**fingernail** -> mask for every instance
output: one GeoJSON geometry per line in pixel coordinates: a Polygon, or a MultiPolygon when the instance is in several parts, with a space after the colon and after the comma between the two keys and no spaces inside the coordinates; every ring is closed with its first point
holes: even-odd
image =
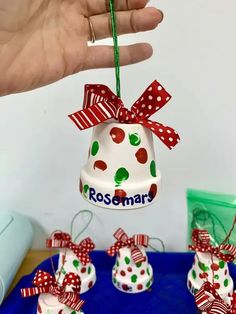
{"type": "Polygon", "coordinates": [[[160,12],[161,18],[159,23],[161,23],[162,22],[164,18],[164,15],[163,10],[162,12],[159,8],[158,11],[160,12]]]}

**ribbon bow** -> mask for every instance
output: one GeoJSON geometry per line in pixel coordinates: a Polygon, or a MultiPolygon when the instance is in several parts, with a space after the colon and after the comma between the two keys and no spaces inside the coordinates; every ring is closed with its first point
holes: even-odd
{"type": "Polygon", "coordinates": [[[138,246],[139,245],[146,247],[148,247],[149,239],[150,238],[146,235],[142,234],[134,235],[133,237],[129,238],[122,228],[120,228],[115,232],[114,236],[117,240],[114,245],[110,247],[107,251],[108,255],[110,256],[114,256],[119,250],[120,249],[124,247],[129,247],[131,250],[131,255],[133,260],[135,264],[145,261],[146,258],[138,246]]]}
{"type": "Polygon", "coordinates": [[[89,237],[84,239],[78,244],[72,242],[71,236],[67,233],[60,232],[56,232],[48,239],[46,240],[46,244],[47,248],[67,248],[72,250],[79,259],[83,265],[87,265],[86,264],[91,262],[91,260],[89,254],[95,247],[95,245],[93,241],[89,237]]]}
{"type": "Polygon", "coordinates": [[[192,236],[192,240],[194,244],[195,245],[189,245],[189,249],[198,252],[206,252],[210,253],[214,255],[221,260],[225,261],[226,262],[233,262],[236,257],[236,246],[235,246],[231,244],[222,244],[217,247],[213,247],[210,243],[210,237],[208,231],[206,230],[193,229],[192,236]],[[227,251],[230,253],[225,253],[223,252],[227,251]]]}
{"type": "Polygon", "coordinates": [[[195,296],[195,301],[198,308],[201,312],[205,312],[208,314],[235,314],[235,295],[234,293],[233,300],[231,306],[226,303],[220,296],[216,291],[213,285],[209,282],[205,282],[195,296]]]}
{"type": "Polygon", "coordinates": [[[68,116],[76,125],[81,130],[93,127],[106,121],[107,120],[112,118],[117,120],[121,123],[137,123],[142,125],[151,131],[171,150],[180,140],[179,136],[175,130],[163,124],[147,119],[163,107],[171,98],[170,94],[155,80],[145,91],[129,110],[125,107],[121,99],[117,96],[105,85],[94,85],[96,84],[85,85],[85,91],[83,109],[68,116]]]}
{"type": "Polygon", "coordinates": [[[80,278],[77,274],[73,273],[67,273],[64,278],[62,285],[63,286],[59,286],[56,280],[53,276],[48,273],[41,270],[38,270],[33,280],[33,283],[36,287],[27,288],[21,289],[21,293],[22,297],[28,297],[44,293],[49,293],[53,295],[58,297],[58,301],[63,304],[76,311],[80,311],[84,303],[84,301],[80,299],[79,292],[80,292],[81,282],[80,278]],[[74,292],[66,292],[67,286],[72,286],[74,292]]]}

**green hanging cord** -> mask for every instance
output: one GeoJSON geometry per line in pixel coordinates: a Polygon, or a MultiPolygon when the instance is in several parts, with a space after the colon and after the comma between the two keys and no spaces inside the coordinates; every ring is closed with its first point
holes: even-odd
{"type": "Polygon", "coordinates": [[[116,91],[117,95],[120,99],[121,95],[120,86],[120,55],[119,51],[118,38],[116,24],[116,18],[114,6],[114,0],[109,0],[110,4],[110,8],[111,22],[112,31],[114,46],[114,59],[115,65],[116,83],[116,91]]]}

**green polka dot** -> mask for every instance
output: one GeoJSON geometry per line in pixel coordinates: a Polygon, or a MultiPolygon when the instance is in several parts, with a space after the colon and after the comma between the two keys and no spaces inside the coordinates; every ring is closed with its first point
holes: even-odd
{"type": "Polygon", "coordinates": [[[99,149],[99,145],[98,141],[94,141],[92,145],[91,152],[92,156],[94,156],[98,153],[99,149]]]}
{"type": "Polygon", "coordinates": [[[229,283],[227,278],[226,280],[225,278],[224,282],[224,286],[227,287],[229,283]]]}
{"type": "Polygon", "coordinates": [[[152,160],[150,166],[150,171],[152,176],[154,177],[158,176],[156,174],[156,164],[154,160],[152,160]]]}
{"type": "Polygon", "coordinates": [[[216,274],[214,277],[214,279],[218,280],[219,279],[219,275],[216,274]]]}
{"type": "Polygon", "coordinates": [[[205,263],[198,262],[198,265],[200,269],[204,272],[205,272],[209,271],[209,267],[204,264],[205,263]]]}
{"type": "Polygon", "coordinates": [[[63,266],[61,270],[61,271],[64,276],[66,273],[65,269],[64,268],[63,266]]]}
{"type": "Polygon", "coordinates": [[[116,278],[113,278],[113,279],[114,284],[118,283],[117,282],[116,278]]]}
{"type": "Polygon", "coordinates": [[[224,268],[225,264],[225,262],[224,261],[220,261],[219,264],[219,266],[222,270],[224,268]]]}
{"type": "Polygon", "coordinates": [[[148,267],[147,269],[147,273],[149,277],[150,276],[150,272],[148,267]]]}
{"type": "Polygon", "coordinates": [[[126,169],[122,167],[123,168],[120,168],[116,171],[115,178],[114,177],[115,182],[119,185],[125,181],[129,178],[129,173],[126,169]]]}
{"type": "Polygon", "coordinates": [[[73,264],[76,269],[79,267],[79,261],[77,260],[73,260],[73,264]]]}
{"type": "Polygon", "coordinates": [[[146,284],[146,286],[148,289],[151,285],[152,281],[151,280],[147,282],[149,283],[146,284]]]}
{"type": "Polygon", "coordinates": [[[137,281],[137,275],[132,275],[131,278],[131,282],[136,283],[137,281]]]}
{"type": "Polygon", "coordinates": [[[88,268],[88,274],[91,274],[91,270],[92,270],[90,265],[88,268]]]}
{"type": "Polygon", "coordinates": [[[130,264],[130,260],[129,257],[125,257],[125,262],[127,265],[130,264]]]}
{"type": "Polygon", "coordinates": [[[86,185],[84,185],[83,189],[84,193],[87,193],[89,189],[89,187],[86,183],[86,185]]]}
{"type": "Polygon", "coordinates": [[[142,265],[142,262],[138,262],[137,264],[136,262],[136,265],[139,269],[142,265]]]}
{"type": "Polygon", "coordinates": [[[129,135],[129,139],[130,143],[132,146],[136,146],[140,145],[141,141],[141,140],[140,136],[136,133],[130,133],[129,135]]]}
{"type": "Polygon", "coordinates": [[[116,264],[116,266],[119,267],[119,261],[117,259],[116,264]]]}
{"type": "Polygon", "coordinates": [[[192,275],[193,279],[196,279],[196,273],[194,269],[192,272],[192,275]]]}
{"type": "Polygon", "coordinates": [[[72,311],[71,314],[76,314],[76,311],[72,311]]]}

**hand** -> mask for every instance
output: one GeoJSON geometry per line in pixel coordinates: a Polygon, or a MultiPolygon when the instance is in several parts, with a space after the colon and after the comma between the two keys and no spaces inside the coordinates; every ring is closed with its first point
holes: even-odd
{"type": "MultiPolygon", "coordinates": [[[[97,40],[111,36],[109,5],[109,0],[0,0],[0,95],[3,95],[30,90],[56,81],[66,76],[88,69],[111,67],[114,65],[113,46],[88,46],[91,36],[88,17],[92,23],[97,40]]],[[[146,8],[147,0],[116,0],[117,28],[119,34],[132,33],[154,29],[163,19],[162,12],[154,8],[146,8]]],[[[121,66],[142,61],[152,56],[152,47],[146,43],[140,43],[133,45],[120,47],[121,66]]]]}

